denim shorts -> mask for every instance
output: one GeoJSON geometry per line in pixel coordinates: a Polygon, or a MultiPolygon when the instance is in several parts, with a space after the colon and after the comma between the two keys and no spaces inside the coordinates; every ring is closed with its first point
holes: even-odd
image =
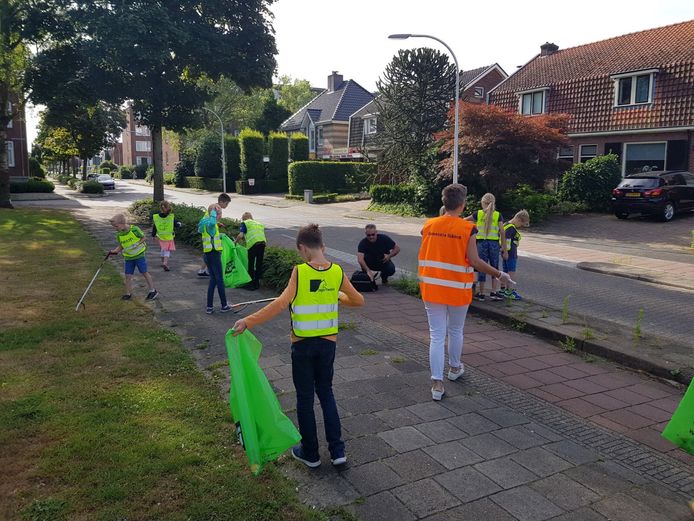
{"type": "Polygon", "coordinates": [[[137,259],[125,259],[125,275],[133,275],[136,267],[140,273],[147,273],[147,264],[144,256],[137,259]]]}
{"type": "Polygon", "coordinates": [[[516,272],[517,270],[517,262],[518,258],[516,257],[510,257],[506,260],[503,260],[503,271],[507,273],[510,272],[516,272]]]}
{"type": "MultiPolygon", "coordinates": [[[[477,246],[479,258],[487,263],[498,270],[500,250],[500,245],[498,240],[478,240],[476,244],[477,246]]],[[[486,274],[478,271],[478,281],[482,282],[486,281],[486,274]]]]}

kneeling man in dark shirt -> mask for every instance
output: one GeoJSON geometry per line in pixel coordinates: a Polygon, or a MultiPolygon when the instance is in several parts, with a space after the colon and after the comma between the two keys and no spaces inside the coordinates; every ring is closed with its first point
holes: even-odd
{"type": "Polygon", "coordinates": [[[377,232],[376,225],[370,224],[365,227],[365,233],[366,237],[359,242],[358,249],[357,259],[363,271],[367,273],[373,281],[375,272],[380,272],[382,281],[386,285],[387,279],[395,273],[395,266],[391,259],[397,255],[400,251],[400,247],[387,235],[383,234],[377,232]]]}

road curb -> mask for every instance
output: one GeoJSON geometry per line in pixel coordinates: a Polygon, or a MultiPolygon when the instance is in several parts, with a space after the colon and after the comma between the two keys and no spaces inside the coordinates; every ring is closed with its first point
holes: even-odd
{"type": "Polygon", "coordinates": [[[576,264],[576,268],[586,271],[616,276],[661,285],[694,291],[694,286],[670,281],[660,277],[639,273],[630,273],[626,269],[619,266],[606,263],[592,262],[581,262],[576,264]]]}
{"type": "MultiPolygon", "coordinates": [[[[673,365],[662,364],[615,349],[611,346],[598,340],[587,340],[572,334],[569,328],[556,328],[532,318],[524,318],[524,331],[554,342],[565,341],[567,337],[574,340],[576,350],[599,356],[636,370],[643,371],[663,379],[689,385],[694,377],[694,370],[690,368],[680,368],[673,365]]],[[[473,313],[483,317],[492,319],[510,326],[519,321],[512,313],[503,308],[489,306],[473,302],[469,307],[473,313]]]]}

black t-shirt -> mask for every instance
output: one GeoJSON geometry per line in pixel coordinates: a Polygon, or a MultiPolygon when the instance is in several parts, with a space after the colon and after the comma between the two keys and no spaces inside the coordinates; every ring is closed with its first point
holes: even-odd
{"type": "Polygon", "coordinates": [[[394,241],[388,236],[384,234],[378,233],[375,242],[370,242],[367,238],[363,238],[358,245],[358,252],[363,253],[366,259],[375,262],[380,262],[384,255],[388,254],[396,245],[394,241]]]}

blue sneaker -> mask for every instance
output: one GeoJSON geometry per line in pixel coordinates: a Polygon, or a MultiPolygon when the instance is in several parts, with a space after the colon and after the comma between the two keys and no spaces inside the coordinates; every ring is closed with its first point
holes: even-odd
{"type": "Polygon", "coordinates": [[[297,445],[292,448],[291,453],[294,458],[295,459],[302,462],[307,466],[311,468],[315,468],[320,466],[321,462],[319,458],[313,461],[306,458],[304,454],[303,449],[301,445],[297,445]]]}
{"type": "Polygon", "coordinates": [[[510,298],[513,300],[522,300],[522,297],[514,290],[510,292],[509,297],[510,298]]]}

